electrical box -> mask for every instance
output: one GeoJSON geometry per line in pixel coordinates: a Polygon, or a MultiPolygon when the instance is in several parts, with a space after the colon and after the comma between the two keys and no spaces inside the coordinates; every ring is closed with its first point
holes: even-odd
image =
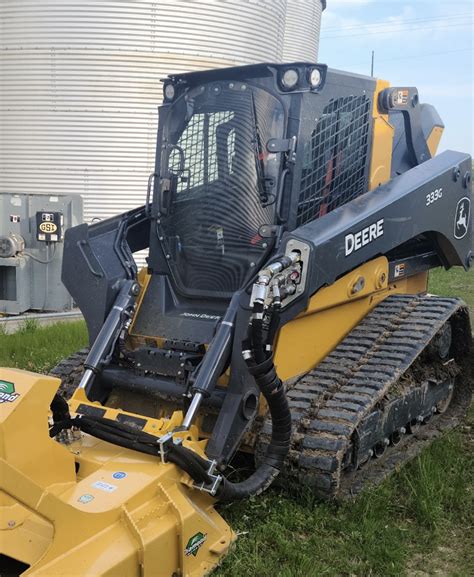
{"type": "Polygon", "coordinates": [[[58,242],[62,239],[63,215],[61,212],[54,212],[38,211],[36,214],[36,237],[38,241],[47,242],[58,242]]]}
{"type": "Polygon", "coordinates": [[[0,193],[0,314],[20,314],[27,311],[67,311],[73,307],[72,299],[61,281],[64,231],[83,222],[83,207],[82,198],[78,195],[14,194],[0,193]]]}

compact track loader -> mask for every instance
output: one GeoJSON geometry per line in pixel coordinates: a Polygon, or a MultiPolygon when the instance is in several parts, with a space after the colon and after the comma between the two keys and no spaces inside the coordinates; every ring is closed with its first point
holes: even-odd
{"type": "Polygon", "coordinates": [[[0,542],[4,572],[31,577],[100,576],[200,576],[211,572],[236,538],[214,505],[260,494],[279,476],[286,488],[308,486],[322,499],[340,499],[357,493],[366,482],[376,482],[413,455],[442,430],[458,423],[470,401],[471,334],[467,306],[458,298],[441,298],[427,293],[428,272],[432,267],[472,266],[471,157],[451,150],[434,156],[444,126],[433,106],[422,104],[414,87],[390,87],[387,82],[334,70],[318,63],[256,65],[175,75],[164,80],[164,101],[160,108],[155,172],[150,177],[146,205],[105,221],[67,230],[62,280],[85,315],[91,347],[64,360],[49,377],[6,368],[0,370],[0,542]],[[254,472],[243,479],[229,473],[237,458],[254,459],[254,472]],[[138,272],[132,253],[149,248],[147,267],[138,272]]]}

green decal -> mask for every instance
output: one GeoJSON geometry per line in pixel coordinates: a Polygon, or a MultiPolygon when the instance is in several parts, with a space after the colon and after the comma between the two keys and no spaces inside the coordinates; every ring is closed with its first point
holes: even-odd
{"type": "Polygon", "coordinates": [[[9,402],[14,402],[20,395],[15,392],[15,388],[14,383],[2,380],[0,380],[0,403],[9,402]]]}
{"type": "Polygon", "coordinates": [[[190,538],[185,549],[185,555],[187,556],[191,555],[196,556],[200,548],[204,543],[207,537],[207,535],[201,532],[197,532],[194,536],[190,538]]]}

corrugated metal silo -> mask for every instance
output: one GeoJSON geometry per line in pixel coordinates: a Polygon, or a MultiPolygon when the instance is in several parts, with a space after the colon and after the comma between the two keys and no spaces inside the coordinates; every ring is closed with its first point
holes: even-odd
{"type": "Polygon", "coordinates": [[[148,174],[153,170],[157,119],[156,108],[162,97],[160,79],[170,73],[256,62],[295,59],[315,59],[321,8],[320,0],[237,0],[233,1],[177,0],[143,1],[137,0],[3,0],[0,4],[1,33],[0,78],[1,93],[0,112],[1,139],[0,164],[0,192],[37,193],[80,193],[84,199],[86,221],[107,217],[140,204],[144,201],[148,174]]]}
{"type": "Polygon", "coordinates": [[[287,4],[283,54],[283,61],[287,62],[304,61],[315,62],[317,61],[322,12],[326,5],[326,0],[287,0],[287,4]]]}

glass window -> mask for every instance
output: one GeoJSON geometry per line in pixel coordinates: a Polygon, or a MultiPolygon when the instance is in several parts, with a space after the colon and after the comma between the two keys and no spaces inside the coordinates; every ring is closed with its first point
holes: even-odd
{"type": "Polygon", "coordinates": [[[262,224],[273,224],[275,197],[265,198],[266,179],[277,181],[280,168],[280,154],[268,154],[265,145],[270,138],[282,138],[284,126],[284,113],[281,102],[265,91],[234,83],[227,85],[205,85],[195,89],[173,104],[164,129],[164,141],[172,152],[163,153],[162,162],[178,180],[170,202],[168,214],[161,219],[162,235],[166,244],[172,270],[177,283],[184,291],[196,294],[212,292],[226,295],[237,290],[260,262],[268,247],[268,241],[261,238],[258,232],[262,224]]]}

